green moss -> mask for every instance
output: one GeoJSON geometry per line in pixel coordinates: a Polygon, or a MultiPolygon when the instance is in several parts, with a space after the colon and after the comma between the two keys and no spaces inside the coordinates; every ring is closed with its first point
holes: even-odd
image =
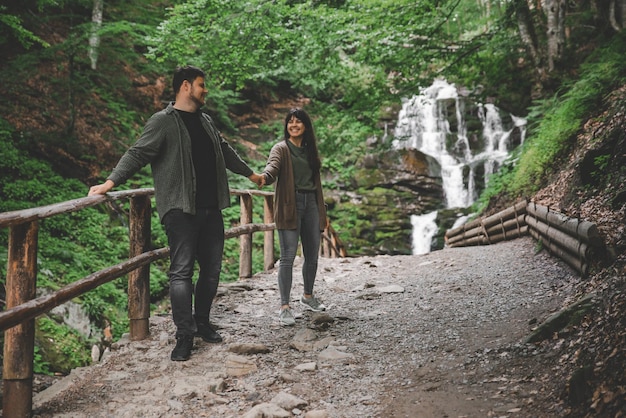
{"type": "Polygon", "coordinates": [[[90,351],[91,346],[88,341],[73,330],[64,325],[60,324],[48,317],[42,317],[36,321],[36,337],[37,351],[40,355],[40,362],[39,369],[51,372],[68,373],[75,368],[85,366],[90,363],[90,351]],[[40,365],[45,364],[45,368],[40,365]]]}

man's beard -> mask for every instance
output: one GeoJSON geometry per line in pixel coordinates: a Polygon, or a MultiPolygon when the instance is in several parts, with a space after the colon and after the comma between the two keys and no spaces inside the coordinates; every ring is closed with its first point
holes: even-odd
{"type": "Polygon", "coordinates": [[[204,106],[205,102],[203,97],[195,94],[194,95],[194,91],[190,91],[190,96],[194,104],[195,103],[196,104],[198,109],[203,106],[204,106]]]}

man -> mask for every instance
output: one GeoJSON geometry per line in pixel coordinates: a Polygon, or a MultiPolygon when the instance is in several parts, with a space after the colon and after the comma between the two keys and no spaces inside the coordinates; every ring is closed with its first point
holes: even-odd
{"type": "Polygon", "coordinates": [[[221,210],[230,205],[230,196],[226,168],[260,185],[263,179],[246,164],[220,134],[210,117],[201,111],[207,92],[204,72],[197,67],[185,66],[176,68],[172,83],[176,100],[148,120],[139,139],[122,157],[104,183],[91,187],[87,195],[101,195],[127,180],[146,164],[151,163],[155,192],[156,208],[166,232],[170,249],[170,294],[173,318],[176,328],[176,345],[171,354],[172,361],[184,361],[190,358],[194,335],[208,342],[222,342],[222,337],[209,325],[209,312],[218,287],[224,244],[224,226],[221,210]],[[194,289],[192,280],[196,259],[199,265],[199,275],[194,289]]]}

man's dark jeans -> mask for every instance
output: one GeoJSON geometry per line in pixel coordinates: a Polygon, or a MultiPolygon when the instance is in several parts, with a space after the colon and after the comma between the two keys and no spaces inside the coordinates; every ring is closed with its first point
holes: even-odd
{"type": "Polygon", "coordinates": [[[174,209],[166,214],[163,221],[170,249],[170,269],[169,274],[170,292],[173,320],[177,328],[176,336],[189,335],[194,335],[197,330],[196,322],[208,324],[211,305],[217,291],[221,269],[224,244],[224,225],[221,211],[217,209],[198,209],[196,215],[184,214],[182,210],[174,209]],[[199,266],[199,274],[194,293],[193,279],[194,269],[196,260],[199,266]],[[192,299],[194,304],[195,314],[192,310],[192,299]]]}

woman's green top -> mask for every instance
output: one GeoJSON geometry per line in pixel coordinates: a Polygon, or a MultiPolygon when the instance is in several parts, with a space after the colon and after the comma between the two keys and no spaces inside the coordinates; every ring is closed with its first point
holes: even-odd
{"type": "Polygon", "coordinates": [[[311,192],[316,190],[313,178],[313,173],[310,167],[308,159],[308,153],[306,147],[299,147],[293,144],[291,141],[287,140],[291,156],[293,169],[295,186],[297,191],[309,191],[311,192]]]}

